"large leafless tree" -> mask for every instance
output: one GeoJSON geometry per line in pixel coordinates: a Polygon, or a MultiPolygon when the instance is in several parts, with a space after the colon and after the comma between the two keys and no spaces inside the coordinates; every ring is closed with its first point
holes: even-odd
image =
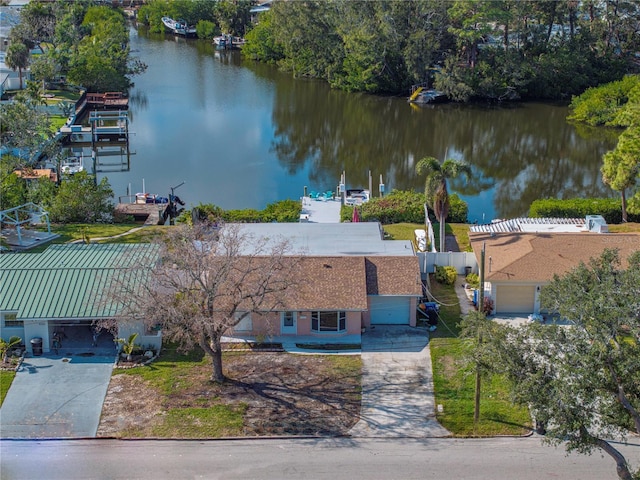
{"type": "Polygon", "coordinates": [[[212,381],[224,382],[222,359],[221,339],[250,314],[282,310],[286,293],[294,287],[295,270],[300,258],[294,255],[286,239],[258,238],[245,234],[236,226],[225,225],[220,231],[202,227],[180,226],[173,228],[159,243],[159,257],[145,281],[140,281],[138,274],[128,278],[138,278],[135,282],[124,280],[118,283],[116,298],[120,304],[120,321],[143,320],[148,326],[160,325],[165,338],[176,342],[186,350],[198,345],[212,359],[212,381]]]}

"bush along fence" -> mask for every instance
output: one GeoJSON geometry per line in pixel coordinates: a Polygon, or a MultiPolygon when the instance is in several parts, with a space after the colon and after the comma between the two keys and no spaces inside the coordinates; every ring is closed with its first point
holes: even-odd
{"type": "MultiPolygon", "coordinates": [[[[534,201],[530,207],[529,216],[536,218],[584,218],[588,215],[602,215],[608,224],[618,224],[622,222],[622,208],[620,199],[608,198],[601,198],[589,199],[575,198],[573,199],[544,199],[534,201]]],[[[634,214],[628,213],[628,222],[640,222],[640,214],[634,214]]]]}
{"type": "MultiPolygon", "coordinates": [[[[407,223],[425,223],[424,212],[425,194],[412,191],[392,190],[387,196],[373,198],[358,207],[360,220],[364,222],[373,221],[378,221],[382,224],[407,223]]],[[[446,221],[453,223],[467,223],[468,205],[455,194],[451,194],[449,198],[450,208],[446,221]]],[[[354,207],[345,205],[341,209],[340,218],[342,222],[351,220],[354,207]]],[[[433,223],[437,220],[433,215],[433,211],[429,209],[430,218],[433,223]]]]}

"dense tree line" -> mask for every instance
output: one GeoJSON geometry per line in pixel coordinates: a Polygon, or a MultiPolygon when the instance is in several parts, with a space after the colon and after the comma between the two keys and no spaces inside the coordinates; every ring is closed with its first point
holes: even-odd
{"type": "Polygon", "coordinates": [[[601,170],[603,181],[621,194],[622,222],[628,221],[628,213],[640,214],[640,75],[630,75],[620,80],[589,89],[572,100],[570,120],[598,127],[612,127],[623,130],[619,137],[616,147],[604,155],[601,170]]]}
{"type": "Polygon", "coordinates": [[[147,26],[151,32],[161,33],[166,30],[160,18],[166,16],[184,21],[188,24],[196,26],[198,38],[211,38],[222,33],[243,36],[250,24],[250,9],[253,2],[249,0],[221,0],[217,1],[203,0],[150,0],[139,9],[137,17],[139,23],[147,26]]]}
{"type": "Polygon", "coordinates": [[[91,92],[98,91],[126,91],[131,85],[131,76],[143,71],[146,65],[130,56],[128,30],[125,17],[121,11],[90,0],[79,0],[66,2],[30,2],[21,9],[19,24],[13,28],[10,34],[11,67],[21,70],[29,66],[36,79],[44,82],[59,77],[66,77],[69,83],[81,86],[91,92]],[[39,44],[45,53],[35,58],[23,54],[39,44]]]}
{"type": "Polygon", "coordinates": [[[517,0],[451,0],[382,0],[374,2],[353,0],[326,0],[297,2],[277,1],[247,36],[249,43],[242,52],[251,59],[275,63],[299,76],[322,78],[338,89],[376,93],[406,93],[412,85],[426,83],[443,91],[452,99],[463,101],[475,98],[502,99],[534,98],[557,99],[580,93],[588,87],[617,79],[639,67],[635,54],[640,50],[640,3],[625,0],[557,1],[521,2],[517,0]]]}

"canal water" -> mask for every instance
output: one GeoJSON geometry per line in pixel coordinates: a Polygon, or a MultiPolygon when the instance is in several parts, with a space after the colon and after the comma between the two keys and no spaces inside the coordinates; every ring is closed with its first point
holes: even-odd
{"type": "Polygon", "coordinates": [[[212,203],[225,208],[262,208],[268,203],[287,198],[299,199],[305,186],[316,191],[334,190],[344,170],[348,187],[368,187],[370,172],[376,196],[381,174],[386,189],[424,189],[424,179],[415,175],[415,163],[424,156],[461,159],[473,165],[473,176],[467,183],[453,182],[449,188],[468,202],[470,222],[526,215],[531,202],[539,198],[609,196],[613,193],[602,183],[599,170],[603,153],[615,147],[615,139],[596,130],[579,129],[566,122],[567,106],[534,103],[499,107],[448,104],[420,107],[409,105],[405,98],[374,96],[333,91],[324,82],[295,78],[270,66],[242,60],[238,52],[218,52],[207,42],[131,30],[132,52],[149,66],[143,75],[136,77],[130,100],[131,171],[106,174],[117,196],[142,191],[143,180],[147,191],[167,196],[170,187],[186,182],[175,191],[189,205],[212,203]]]}

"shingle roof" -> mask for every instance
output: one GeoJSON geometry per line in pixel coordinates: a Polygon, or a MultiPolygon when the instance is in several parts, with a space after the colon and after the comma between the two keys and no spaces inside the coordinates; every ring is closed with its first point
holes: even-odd
{"type": "Polygon", "coordinates": [[[411,257],[366,257],[365,262],[367,277],[367,294],[372,295],[421,295],[421,282],[419,265],[417,256],[411,257]]]}
{"type": "Polygon", "coordinates": [[[543,282],[550,281],[555,274],[562,275],[577,266],[582,262],[587,263],[590,258],[598,257],[606,249],[618,249],[624,266],[630,253],[640,250],[640,234],[558,233],[490,233],[477,233],[471,232],[469,236],[476,259],[480,264],[482,245],[486,242],[485,257],[485,281],[530,281],[543,282]]]}
{"type": "MultiPolygon", "coordinates": [[[[29,319],[103,318],[113,316],[116,310],[103,296],[113,278],[122,279],[121,273],[137,264],[150,266],[156,255],[156,247],[148,244],[103,244],[81,245],[64,244],[66,245],[52,245],[41,254],[25,253],[8,254],[0,256],[0,310],[17,310],[20,318],[29,319]]],[[[140,281],[145,274],[144,270],[139,270],[129,276],[130,281],[140,281]]]]}
{"type": "Polygon", "coordinates": [[[297,286],[288,294],[285,301],[287,309],[296,310],[367,310],[365,265],[363,257],[302,257],[293,276],[297,286]]]}

